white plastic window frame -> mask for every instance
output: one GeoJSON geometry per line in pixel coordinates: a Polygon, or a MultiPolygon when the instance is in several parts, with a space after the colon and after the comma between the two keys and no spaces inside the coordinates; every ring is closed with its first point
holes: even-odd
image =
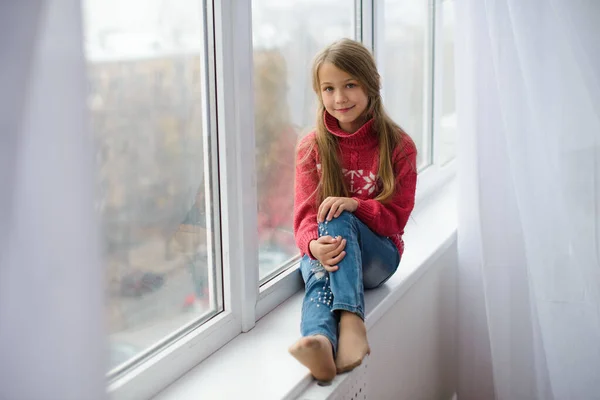
{"type": "Polygon", "coordinates": [[[447,0],[428,0],[429,20],[433,22],[428,31],[430,53],[433,57],[430,66],[431,85],[428,89],[431,97],[428,105],[429,111],[430,152],[431,163],[419,172],[419,182],[416,199],[418,203],[429,196],[457,174],[454,159],[442,164],[439,156],[441,145],[440,125],[441,121],[443,93],[444,65],[436,60],[443,60],[443,3],[447,0]]]}
{"type": "MultiPolygon", "coordinates": [[[[219,182],[219,193],[212,197],[220,202],[221,236],[214,239],[221,245],[222,287],[224,311],[186,335],[176,340],[151,357],[109,381],[109,391],[112,398],[148,398],[154,396],[239,334],[251,330],[257,321],[303,287],[296,260],[285,270],[260,286],[258,262],[256,172],[255,165],[255,152],[246,150],[255,148],[253,81],[252,10],[250,1],[220,0],[200,0],[202,4],[206,50],[202,56],[205,101],[204,110],[206,116],[204,129],[216,138],[218,143],[218,171],[213,164],[214,178],[219,182]]],[[[429,30],[428,49],[432,49],[426,99],[427,103],[426,127],[432,136],[430,152],[431,163],[420,172],[417,203],[454,175],[453,161],[441,167],[435,163],[436,131],[439,120],[437,113],[441,89],[436,80],[440,74],[433,61],[435,53],[442,46],[436,46],[439,20],[435,18],[436,7],[444,0],[429,0],[430,19],[433,23],[429,30]]],[[[374,52],[377,62],[381,64],[384,56],[381,46],[376,46],[384,31],[383,2],[372,0],[354,0],[356,37],[374,52]]]]}
{"type": "Polygon", "coordinates": [[[108,380],[108,392],[113,399],[151,398],[168,386],[243,331],[251,329],[255,323],[255,306],[258,293],[258,248],[256,240],[256,213],[248,210],[256,210],[256,185],[254,177],[254,152],[244,151],[254,147],[253,115],[242,110],[253,109],[251,9],[249,2],[230,0],[199,0],[202,4],[202,26],[204,50],[201,55],[201,65],[204,82],[203,88],[203,130],[211,135],[211,151],[218,156],[210,167],[213,181],[218,182],[218,192],[213,191],[213,200],[220,201],[220,220],[220,237],[213,237],[221,252],[215,261],[216,268],[222,268],[222,288],[218,288],[223,296],[223,311],[193,330],[167,344],[150,356],[108,380]]]}
{"type": "MultiPolygon", "coordinates": [[[[441,37],[442,18],[441,13],[443,0],[428,0],[428,22],[427,37],[425,41],[427,62],[426,61],[427,74],[429,78],[426,82],[424,89],[424,105],[425,113],[424,127],[429,139],[425,141],[422,151],[426,153],[427,165],[419,169],[418,184],[416,196],[416,208],[426,198],[441,187],[455,175],[455,163],[450,161],[444,165],[440,164],[436,156],[439,152],[440,142],[438,133],[440,124],[443,84],[442,86],[443,72],[443,66],[435,61],[441,59],[443,41],[441,37]]],[[[374,23],[373,38],[374,47],[373,51],[378,65],[384,65],[385,50],[382,46],[378,46],[379,42],[383,40],[385,32],[385,5],[384,1],[371,0],[374,23]]],[[[385,89],[381,93],[385,104],[385,89]]]]}
{"type": "MultiPolygon", "coordinates": [[[[454,164],[455,156],[444,164],[441,163],[439,151],[441,139],[441,135],[436,135],[441,129],[441,121],[443,109],[443,97],[444,83],[446,79],[454,79],[454,77],[448,76],[443,61],[434,64],[434,79],[435,85],[434,90],[434,139],[436,139],[434,148],[433,161],[443,169],[455,170],[454,164]]],[[[454,2],[457,0],[432,0],[435,4],[434,16],[435,24],[434,41],[435,39],[435,60],[443,60],[444,52],[444,3],[454,2]]]]}

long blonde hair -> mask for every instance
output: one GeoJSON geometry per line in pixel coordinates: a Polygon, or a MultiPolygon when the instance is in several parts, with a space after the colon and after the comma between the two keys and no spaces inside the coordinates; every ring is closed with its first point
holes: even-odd
{"type": "MultiPolygon", "coordinates": [[[[349,197],[349,191],[345,183],[338,152],[338,138],[327,130],[324,120],[325,107],[322,100],[318,73],[321,66],[327,62],[347,73],[360,82],[366,93],[369,100],[362,117],[374,118],[373,127],[378,136],[379,142],[379,165],[378,176],[381,180],[382,190],[375,199],[384,202],[389,201],[395,192],[395,179],[392,158],[395,147],[402,142],[402,135],[407,135],[387,114],[383,106],[380,92],[381,82],[374,58],[367,48],[360,43],[349,39],[343,39],[333,43],[320,52],[314,59],[312,68],[313,88],[319,99],[315,141],[306,145],[314,147],[316,144],[321,165],[321,176],[318,189],[317,198],[318,203],[331,196],[338,197],[349,197]]],[[[312,147],[306,154],[308,158],[312,152],[312,147]]]]}

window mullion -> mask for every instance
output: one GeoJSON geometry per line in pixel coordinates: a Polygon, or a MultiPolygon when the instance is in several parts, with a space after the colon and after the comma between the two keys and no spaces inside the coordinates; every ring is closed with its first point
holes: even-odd
{"type": "Polygon", "coordinates": [[[374,51],[374,15],[375,17],[374,11],[375,7],[374,4],[374,0],[357,0],[356,14],[355,18],[357,26],[357,30],[356,39],[360,41],[368,48],[372,51],[374,51]]]}
{"type": "Polygon", "coordinates": [[[251,24],[251,2],[226,0],[213,2],[215,9],[216,62],[217,78],[218,125],[221,192],[223,260],[225,295],[226,302],[235,316],[240,318],[242,331],[251,330],[255,323],[255,308],[258,295],[258,273],[257,206],[255,162],[255,137],[254,128],[252,35],[251,24]]]}
{"type": "Polygon", "coordinates": [[[432,164],[438,164],[439,153],[441,138],[440,124],[441,120],[443,103],[444,71],[443,42],[442,25],[443,27],[443,13],[442,0],[433,0],[433,51],[434,57],[433,82],[434,82],[432,94],[433,94],[432,133],[432,164]]]}
{"type": "Polygon", "coordinates": [[[426,158],[427,165],[433,164],[434,132],[434,114],[435,86],[438,82],[435,82],[435,70],[434,66],[436,61],[435,24],[435,4],[436,0],[428,0],[427,18],[428,24],[426,32],[425,49],[425,61],[426,75],[423,100],[424,102],[424,131],[426,135],[423,144],[422,151],[426,158]]]}
{"type": "MultiPolygon", "coordinates": [[[[368,2],[371,4],[372,22],[372,32],[373,54],[374,54],[379,72],[382,77],[386,76],[385,69],[385,58],[384,45],[385,19],[384,17],[385,1],[376,1],[372,0],[368,2]]],[[[385,102],[385,85],[383,85],[381,90],[382,96],[385,102]]],[[[362,0],[365,2],[368,0],[362,0]]]]}

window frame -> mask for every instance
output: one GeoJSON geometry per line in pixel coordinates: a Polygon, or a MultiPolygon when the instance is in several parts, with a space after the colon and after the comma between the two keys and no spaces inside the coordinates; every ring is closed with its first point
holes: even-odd
{"type": "Polygon", "coordinates": [[[441,163],[439,155],[441,144],[440,126],[442,113],[442,109],[444,69],[436,60],[442,60],[443,46],[443,3],[449,0],[428,0],[429,6],[430,19],[433,23],[429,30],[430,40],[432,51],[433,61],[431,65],[431,92],[432,100],[431,104],[430,133],[431,151],[430,155],[431,159],[431,163],[419,171],[419,183],[416,195],[416,202],[419,203],[425,199],[451,179],[456,175],[456,168],[455,161],[456,155],[445,163],[441,163]]]}
{"type": "Polygon", "coordinates": [[[375,14],[374,15],[375,7],[374,1],[366,0],[356,0],[355,15],[355,23],[357,27],[355,35],[356,39],[360,41],[373,52],[375,48],[375,26],[374,22],[375,14]]]}
{"type": "MultiPolygon", "coordinates": [[[[428,25],[426,29],[424,44],[425,64],[426,69],[425,82],[423,89],[423,147],[419,152],[425,154],[425,164],[419,167],[419,173],[435,166],[434,150],[435,146],[434,130],[435,124],[435,79],[436,41],[435,10],[437,0],[427,0],[427,17],[428,25]]],[[[373,1],[373,10],[374,18],[377,23],[374,24],[374,54],[380,72],[385,80],[385,48],[377,45],[385,39],[385,0],[381,1],[373,1]]],[[[382,97],[385,104],[386,92],[385,87],[382,87],[382,97]]]]}
{"type": "Polygon", "coordinates": [[[222,277],[223,311],[192,331],[168,344],[148,358],[117,375],[108,377],[108,391],[113,398],[148,398],[154,396],[242,332],[252,329],[255,323],[255,306],[258,295],[258,258],[256,236],[252,230],[256,227],[256,214],[247,212],[256,202],[254,171],[254,153],[245,151],[251,142],[254,146],[253,115],[239,111],[245,108],[253,110],[252,69],[237,60],[241,54],[252,60],[251,9],[249,2],[202,0],[202,17],[205,51],[201,52],[201,66],[204,80],[203,95],[204,129],[218,142],[218,193],[211,191],[214,200],[220,200],[220,235],[212,239],[221,243],[220,265],[216,268],[222,267],[222,277]],[[243,196],[244,202],[235,201],[243,196]]]}
{"type": "Polygon", "coordinates": [[[435,45],[434,51],[436,60],[443,60],[438,63],[434,63],[434,118],[433,137],[434,141],[433,156],[434,164],[443,169],[445,168],[454,169],[453,163],[456,156],[455,153],[451,159],[445,161],[440,159],[441,139],[441,121],[443,113],[443,108],[444,82],[447,77],[443,63],[444,43],[444,39],[443,35],[444,29],[444,3],[455,3],[455,0],[432,0],[435,4],[434,11],[435,15],[434,19],[435,29],[434,35],[435,45]]]}
{"type": "MultiPolygon", "coordinates": [[[[288,263],[289,267],[260,285],[257,228],[257,189],[255,171],[255,152],[246,150],[255,148],[254,115],[252,17],[252,5],[250,1],[221,0],[201,0],[205,51],[201,57],[205,87],[203,110],[210,118],[204,118],[205,129],[218,143],[218,191],[213,191],[213,201],[218,201],[220,212],[220,235],[213,238],[222,250],[215,261],[222,270],[223,311],[193,331],[169,344],[147,359],[109,380],[108,390],[114,398],[147,398],[155,395],[238,335],[252,329],[258,320],[303,288],[303,282],[298,269],[299,258],[288,263]]],[[[428,0],[428,8],[431,14],[427,42],[429,57],[426,87],[426,132],[430,135],[429,164],[419,171],[417,202],[421,201],[454,176],[455,169],[453,160],[441,167],[436,161],[441,89],[438,84],[440,72],[435,62],[440,48],[440,21],[436,17],[436,9],[440,8],[443,0],[428,0]]],[[[384,56],[382,46],[377,45],[384,37],[383,3],[372,0],[354,0],[354,30],[356,37],[372,50],[380,66],[384,56]]]]}

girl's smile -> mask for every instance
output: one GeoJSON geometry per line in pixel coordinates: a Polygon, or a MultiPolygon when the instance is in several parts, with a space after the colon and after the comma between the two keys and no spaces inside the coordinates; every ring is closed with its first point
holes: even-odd
{"type": "Polygon", "coordinates": [[[344,113],[349,111],[355,107],[353,106],[350,107],[338,109],[335,111],[339,112],[344,113]]]}

